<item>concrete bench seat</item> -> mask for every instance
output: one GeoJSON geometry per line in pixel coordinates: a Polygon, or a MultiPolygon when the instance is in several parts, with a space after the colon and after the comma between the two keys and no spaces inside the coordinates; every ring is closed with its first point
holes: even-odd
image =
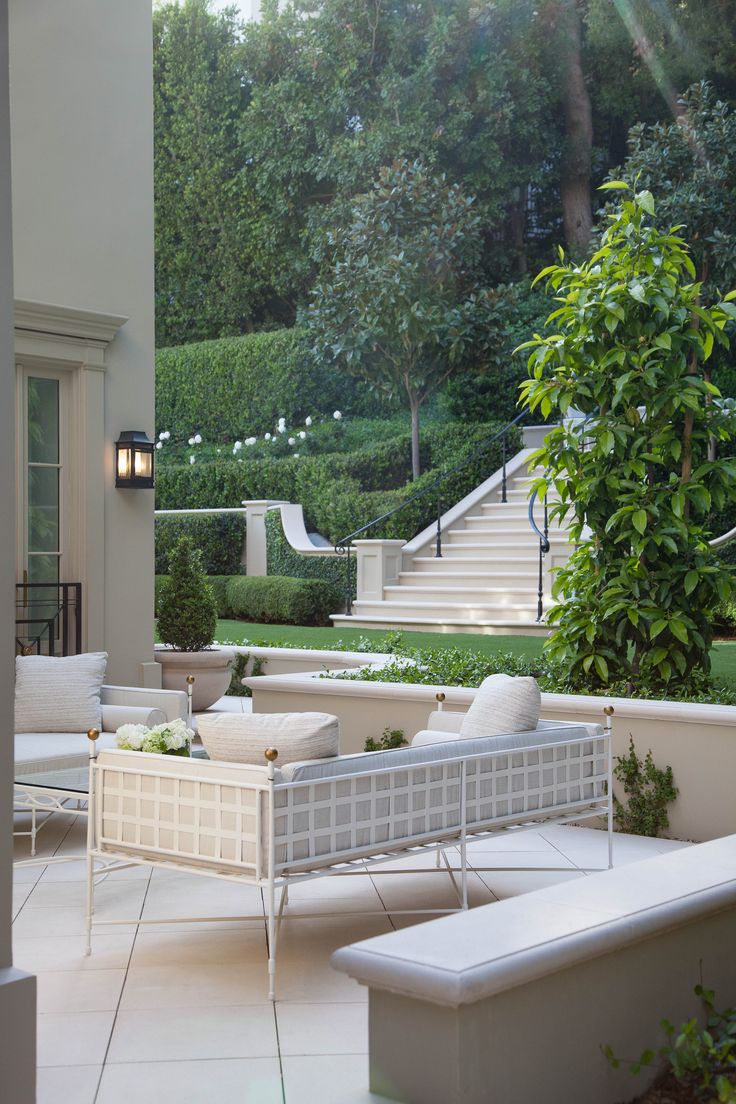
{"type": "Polygon", "coordinates": [[[340,949],[332,957],[333,966],[370,987],[371,1090],[407,1104],[523,1104],[538,1099],[548,1104],[609,1104],[631,1098],[655,1073],[647,1070],[637,1079],[611,1069],[600,1049],[605,1043],[629,1060],[662,1041],[659,1022],[664,1016],[677,1023],[701,1011],[692,989],[700,982],[716,991],[717,1007],[736,1002],[736,956],[732,953],[736,919],[736,835],[550,887],[340,949]]]}

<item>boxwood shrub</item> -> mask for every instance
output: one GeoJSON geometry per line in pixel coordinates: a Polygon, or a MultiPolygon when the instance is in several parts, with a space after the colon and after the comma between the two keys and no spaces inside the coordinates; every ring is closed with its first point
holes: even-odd
{"type": "Polygon", "coordinates": [[[301,579],[279,576],[252,577],[241,576],[229,578],[225,586],[225,616],[237,618],[257,623],[288,624],[306,626],[330,624],[330,614],[337,612],[344,606],[341,597],[335,586],[325,581],[314,579],[301,579]]]}
{"type": "Polygon", "coordinates": [[[191,516],[155,517],[155,569],[157,576],[168,573],[168,554],[181,535],[189,535],[202,554],[204,568],[208,575],[233,575],[241,573],[246,527],[245,515],[210,515],[206,516],[191,516]]]}

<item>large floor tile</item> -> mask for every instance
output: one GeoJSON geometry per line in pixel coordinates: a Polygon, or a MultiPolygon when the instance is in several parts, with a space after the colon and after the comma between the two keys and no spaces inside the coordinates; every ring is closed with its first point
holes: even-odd
{"type": "Polygon", "coordinates": [[[32,885],[43,875],[44,871],[49,868],[45,865],[31,863],[24,865],[15,860],[13,867],[13,885],[29,884],[32,885]]]}
{"type": "Polygon", "coordinates": [[[485,851],[489,850],[512,851],[543,851],[552,849],[552,845],[538,830],[514,829],[482,838],[478,840],[470,840],[468,844],[469,851],[485,851]]]}
{"type": "Polygon", "coordinates": [[[145,1062],[109,1065],[105,1068],[96,1104],[129,1104],[132,1099],[138,1104],[167,1104],[171,1101],[181,1104],[210,1104],[214,1101],[221,1101],[225,1104],[282,1104],[283,1099],[279,1064],[276,1058],[252,1058],[245,1059],[164,1062],[158,1063],[145,1062]]]}
{"type": "MultiPolygon", "coordinates": [[[[441,871],[429,871],[416,874],[376,874],[372,876],[384,907],[391,913],[407,910],[453,910],[459,907],[460,874],[455,875],[456,892],[449,874],[441,871]]],[[[493,898],[486,885],[477,874],[469,873],[468,878],[468,899],[471,907],[492,902],[493,898]]]]}
{"type": "MultiPolygon", "coordinates": [[[[61,936],[76,936],[83,935],[85,930],[84,908],[80,907],[62,907],[32,908],[27,901],[12,926],[17,939],[30,939],[61,936]]],[[[132,934],[135,930],[135,926],[122,924],[114,929],[120,934],[132,934]]]]}
{"type": "Polygon", "coordinates": [[[115,1016],[114,1011],[94,1012],[78,1012],[40,1013],[37,1019],[38,1066],[74,1066],[86,1064],[101,1065],[104,1060],[115,1016]]]}
{"type": "Polygon", "coordinates": [[[575,869],[567,871],[539,871],[521,870],[495,871],[481,876],[496,898],[500,900],[520,895],[565,881],[585,878],[586,875],[575,869]]]}
{"type": "Polygon", "coordinates": [[[359,1104],[388,1104],[385,1097],[369,1093],[368,1057],[367,1055],[286,1056],[282,1060],[286,1104],[359,1104]]]}
{"type": "Polygon", "coordinates": [[[47,933],[40,938],[19,938],[15,930],[13,939],[14,965],[33,973],[48,971],[100,971],[126,969],[133,944],[134,934],[132,930],[127,933],[93,935],[91,956],[84,955],[84,937],[80,935],[59,935],[47,933]]]}
{"type": "Polygon", "coordinates": [[[43,972],[37,975],[37,1004],[39,1013],[106,1011],[116,1010],[125,979],[125,970],[59,971],[43,972]]]}
{"type": "Polygon", "coordinates": [[[135,940],[131,960],[131,967],[186,965],[190,966],[223,965],[245,965],[255,960],[265,962],[266,948],[265,925],[263,921],[255,921],[240,930],[211,930],[192,930],[182,926],[175,932],[161,932],[157,926],[141,927],[135,940]]]}
{"type": "Polygon", "coordinates": [[[100,1066],[81,1065],[73,1066],[40,1067],[37,1072],[37,1104],[95,1104],[95,1098],[102,1070],[100,1066]]]}
{"type": "Polygon", "coordinates": [[[127,1010],[118,1012],[108,1057],[109,1062],[150,1062],[255,1057],[275,1057],[278,1052],[273,1008],[265,1003],[250,1006],[206,1008],[199,1007],[167,1009],[164,1015],[160,1010],[127,1010]]]}
{"type": "Polygon", "coordinates": [[[268,979],[265,939],[259,955],[254,956],[247,965],[201,965],[185,964],[129,968],[120,1003],[121,1010],[142,1009],[167,1009],[185,1007],[213,1008],[264,1002],[268,1002],[268,979]]]}
{"type": "MultiPolygon", "coordinates": [[[[51,863],[44,868],[43,881],[48,882],[73,881],[86,882],[86,860],[82,857],[63,862],[51,863]]],[[[105,876],[103,881],[116,880],[148,880],[151,875],[151,867],[143,864],[136,864],[105,876]]],[[[102,867],[98,864],[96,868],[99,872],[102,867]]],[[[98,875],[98,884],[100,884],[98,875]]]]}
{"type": "Polygon", "coordinates": [[[560,851],[552,849],[548,851],[513,852],[509,851],[481,852],[474,855],[471,862],[472,869],[478,873],[487,881],[487,875],[496,870],[528,870],[539,869],[543,870],[568,869],[576,869],[575,864],[560,851]]]}
{"type": "MultiPolygon", "coordinates": [[[[138,919],[146,892],[146,882],[142,880],[116,880],[109,878],[94,887],[94,901],[96,913],[101,917],[112,918],[119,915],[138,919]]],[[[82,910],[86,909],[86,882],[69,880],[53,881],[42,878],[33,886],[28,902],[28,907],[35,909],[64,907],[76,907],[82,910]]]]}
{"type": "Polygon", "coordinates": [[[280,1050],[282,1055],[302,1055],[353,1054],[368,1053],[368,1010],[365,1001],[353,1004],[277,1002],[277,1014],[280,1050]]]}

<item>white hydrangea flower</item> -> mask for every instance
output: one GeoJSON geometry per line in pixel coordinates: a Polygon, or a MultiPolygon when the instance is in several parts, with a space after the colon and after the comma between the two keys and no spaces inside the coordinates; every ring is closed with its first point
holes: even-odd
{"type": "Polygon", "coordinates": [[[193,465],[195,462],[195,456],[191,454],[189,459],[190,465],[193,465]]]}
{"type": "Polygon", "coordinates": [[[195,443],[195,437],[191,435],[188,439],[188,444],[191,448],[195,443]]]}
{"type": "Polygon", "coordinates": [[[247,446],[251,446],[255,444],[257,439],[256,437],[250,437],[246,439],[245,443],[247,446]]]}
{"type": "Polygon", "coordinates": [[[234,444],[234,451],[238,451],[242,449],[242,441],[238,440],[236,440],[234,444]]]}
{"type": "Polygon", "coordinates": [[[148,732],[147,726],[136,724],[124,724],[117,729],[116,736],[117,747],[124,750],[140,751],[143,745],[144,739],[148,732]]]}
{"type": "Polygon", "coordinates": [[[313,423],[313,420],[311,416],[307,416],[305,420],[305,425],[310,428],[313,423]]]}
{"type": "Polygon", "coordinates": [[[339,410],[336,410],[333,414],[333,418],[338,421],[342,419],[343,415],[342,414],[339,410]]]}
{"type": "Polygon", "coordinates": [[[165,439],[168,440],[170,439],[171,435],[170,431],[165,431],[165,439]]]}
{"type": "Polygon", "coordinates": [[[307,434],[304,430],[302,430],[298,432],[298,437],[303,440],[306,439],[307,434]]]}
{"type": "Polygon", "coordinates": [[[271,440],[272,436],[270,432],[266,432],[264,435],[264,439],[267,441],[271,440]]]}
{"type": "Polygon", "coordinates": [[[291,447],[292,446],[296,443],[296,439],[293,437],[289,437],[288,439],[288,443],[291,447]]]}
{"type": "Polygon", "coordinates": [[[159,433],[159,440],[161,441],[165,441],[167,434],[163,431],[159,433]]]}
{"type": "Polygon", "coordinates": [[[197,433],[194,437],[194,443],[197,444],[201,444],[202,442],[202,438],[201,434],[197,433]]]}
{"type": "Polygon", "coordinates": [[[158,441],[156,444],[156,448],[157,450],[162,448],[163,447],[163,443],[162,441],[158,441]]]}

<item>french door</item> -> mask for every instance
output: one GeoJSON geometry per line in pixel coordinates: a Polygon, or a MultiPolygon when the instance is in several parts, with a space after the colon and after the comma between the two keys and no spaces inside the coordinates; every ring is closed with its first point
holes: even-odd
{"type": "Polygon", "coordinates": [[[76,613],[65,604],[76,599],[65,584],[74,582],[78,568],[73,539],[76,507],[71,451],[74,438],[71,373],[19,365],[17,371],[18,416],[17,421],[17,488],[18,577],[16,619],[16,634],[21,648],[50,652],[67,651],[69,644],[69,618],[76,613]]]}

